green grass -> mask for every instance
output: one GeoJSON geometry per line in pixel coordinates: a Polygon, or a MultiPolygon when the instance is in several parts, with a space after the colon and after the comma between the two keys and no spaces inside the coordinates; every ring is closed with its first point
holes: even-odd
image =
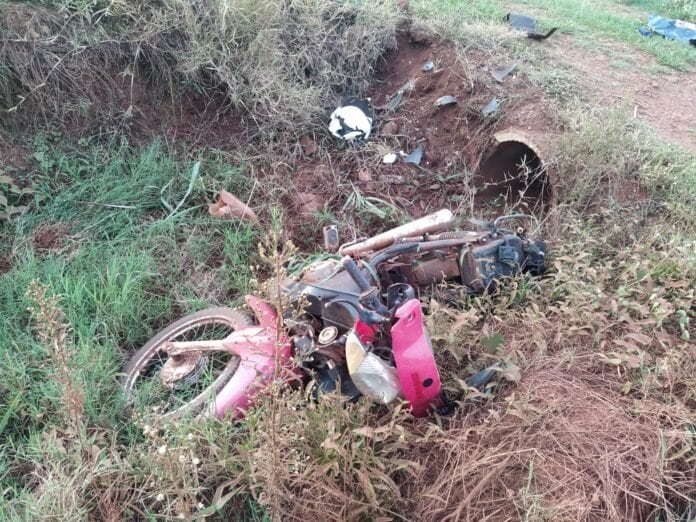
{"type": "Polygon", "coordinates": [[[693,0],[628,0],[628,5],[638,7],[647,11],[666,17],[670,17],[692,22],[696,21],[696,2],[693,0]]]}
{"type": "MultiPolygon", "coordinates": [[[[694,326],[693,288],[696,283],[696,157],[659,141],[626,111],[569,104],[575,87],[566,69],[544,68],[533,73],[564,105],[558,116],[559,136],[549,158],[561,177],[556,188],[559,204],[547,222],[552,267],[546,277],[510,281],[495,298],[480,296],[469,299],[463,309],[432,306],[428,321],[444,378],[453,383],[494,355],[518,365],[523,380],[491,393],[490,404],[464,407],[451,418],[414,422],[402,409],[339,405],[334,398],[307,406],[300,392],[266,400],[244,423],[184,420],[165,429],[126,414],[117,378],[127,357],[165,324],[189,312],[214,304],[236,304],[249,289],[262,232],[248,224],[212,219],[206,205],[222,187],[244,199],[259,194],[244,165],[231,164],[218,151],[173,150],[158,142],[143,147],[121,139],[93,138],[74,143],[54,131],[37,135],[30,145],[33,154],[23,178],[44,200],[33,200],[27,214],[0,223],[0,253],[11,260],[12,269],[0,277],[0,520],[63,519],[169,519],[204,508],[212,519],[271,520],[287,512],[301,519],[395,517],[441,519],[467,501],[472,518],[485,519],[492,505],[510,518],[574,519],[587,512],[588,498],[557,504],[560,481],[553,475],[569,467],[579,492],[628,490],[626,497],[601,499],[620,509],[630,502],[671,519],[689,511],[681,498],[663,499],[675,489],[693,495],[694,481],[679,472],[689,467],[688,453],[694,422],[694,366],[686,336],[694,326]],[[26,292],[35,279],[56,296],[70,330],[66,344],[71,378],[84,395],[83,432],[72,430],[64,411],[65,385],[50,343],[39,341],[26,292]],[[555,453],[596,439],[577,418],[587,410],[612,422],[590,391],[626,410],[633,436],[592,447],[587,453],[563,453],[560,468],[555,453]],[[542,379],[561,372],[560,383],[588,384],[558,395],[571,402],[556,408],[549,392],[525,388],[530,375],[542,379]],[[675,440],[665,444],[659,474],[640,458],[654,448],[639,438],[647,433],[651,438],[673,433],[675,440]],[[641,363],[637,369],[623,363],[635,355],[625,334],[656,339],[636,347],[641,363]],[[53,229],[62,231],[53,249],[38,249],[37,236],[53,229]],[[638,202],[623,197],[624,187],[638,184],[647,196],[638,202]],[[515,455],[510,468],[502,467],[487,488],[488,474],[507,455],[515,455]],[[193,167],[200,160],[199,176],[191,183],[193,167]],[[466,498],[480,485],[476,498],[466,498]]],[[[541,46],[512,36],[500,22],[505,6],[499,2],[441,0],[412,2],[412,8],[461,45],[497,56],[535,57],[541,46]]],[[[606,1],[576,2],[533,0],[515,5],[539,14],[546,26],[557,23],[591,47],[593,34],[671,51],[669,42],[633,40],[633,16],[606,1]]],[[[321,219],[330,222],[402,220],[403,216],[385,199],[369,199],[357,187],[342,209],[324,210],[321,219]]],[[[263,195],[286,191],[285,180],[273,179],[277,186],[263,188],[263,195]]],[[[690,62],[678,53],[670,65],[680,67],[690,62]]],[[[316,232],[308,223],[302,229],[308,239],[316,232]]],[[[624,67],[629,62],[617,57],[613,66],[624,67]]],[[[61,2],[74,10],[86,4],[61,2]]]]}
{"type": "MultiPolygon", "coordinates": [[[[688,46],[658,38],[644,38],[636,31],[647,24],[647,12],[629,7],[618,8],[617,3],[609,0],[518,0],[512,3],[497,0],[487,1],[461,2],[457,0],[432,0],[412,3],[422,13],[426,13],[451,33],[467,32],[467,26],[480,25],[479,30],[475,34],[482,38],[481,47],[489,47],[486,40],[497,33],[496,26],[503,26],[503,16],[510,11],[524,13],[537,17],[543,30],[558,26],[560,34],[570,34],[592,47],[606,49],[606,41],[616,40],[654,56],[658,64],[684,70],[696,65],[696,53],[688,46]]],[[[640,1],[630,4],[665,12],[659,8],[662,2],[640,1]]],[[[672,14],[684,14],[683,10],[671,10],[665,11],[672,14]]],[[[609,52],[621,53],[608,47],[609,52]]]]}
{"type": "Polygon", "coordinates": [[[514,3],[514,10],[538,16],[544,28],[558,26],[560,32],[571,34],[578,38],[592,42],[599,38],[619,41],[653,55],[659,64],[679,69],[687,69],[696,64],[696,56],[691,47],[675,42],[667,41],[661,38],[645,38],[639,35],[637,29],[646,25],[647,19],[644,13],[637,11],[617,10],[616,3],[606,0],[521,0],[514,3]]]}
{"type": "Polygon", "coordinates": [[[117,419],[123,406],[115,379],[129,351],[139,346],[159,327],[181,313],[217,303],[235,303],[248,288],[258,235],[250,226],[208,217],[206,201],[215,189],[225,186],[242,194],[251,187],[240,168],[227,166],[212,154],[202,160],[201,179],[177,215],[169,215],[161,203],[162,187],[169,186],[170,197],[178,201],[185,192],[191,163],[176,160],[174,155],[155,143],[147,148],[131,150],[126,143],[89,147],[83,152],[75,149],[55,154],[49,167],[37,165],[34,182],[47,196],[46,202],[18,220],[1,225],[6,242],[13,237],[12,270],[0,278],[0,338],[0,372],[4,376],[0,386],[0,440],[13,447],[49,422],[58,394],[45,361],[46,353],[30,331],[25,293],[31,280],[39,280],[61,299],[61,305],[70,324],[80,372],[77,378],[89,390],[85,410],[91,422],[117,419]],[[48,224],[67,224],[62,250],[37,253],[32,245],[32,235],[38,226],[48,224]]]}

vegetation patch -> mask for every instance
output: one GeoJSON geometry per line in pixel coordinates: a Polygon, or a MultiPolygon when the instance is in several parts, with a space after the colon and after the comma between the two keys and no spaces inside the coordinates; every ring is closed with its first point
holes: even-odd
{"type": "MultiPolygon", "coordinates": [[[[535,87],[533,63],[545,50],[500,25],[501,5],[476,0],[466,12],[445,2],[411,2],[420,26],[455,39],[456,46],[411,42],[408,31],[398,34],[414,63],[386,52],[405,13],[386,2],[283,1],[279,2],[57,3],[0,5],[0,97],[10,117],[0,151],[22,151],[3,155],[0,206],[27,207],[0,220],[0,519],[419,520],[689,520],[696,508],[696,345],[695,157],[690,152],[660,141],[629,107],[596,107],[559,79],[549,97],[535,87]],[[336,222],[360,234],[393,224],[433,206],[457,207],[466,218],[482,210],[472,206],[474,156],[465,147],[482,144],[505,120],[482,120],[476,109],[506,87],[512,123],[529,121],[555,133],[543,161],[554,174],[554,204],[539,222],[549,246],[549,271],[541,278],[513,277],[493,296],[466,297],[452,307],[434,298],[422,304],[445,388],[464,397],[452,416],[413,419],[404,404],[386,408],[367,403],[347,404],[333,394],[308,402],[305,390],[272,387],[244,421],[187,418],[168,424],[128,412],[118,378],[126,360],[165,324],[213,304],[234,306],[278,270],[258,248],[271,232],[280,249],[289,235],[306,251],[290,260],[293,267],[317,249],[319,225],[336,222]],[[449,120],[411,96],[394,117],[409,136],[377,136],[364,147],[339,149],[323,137],[326,111],[342,93],[373,93],[378,105],[403,83],[379,76],[399,65],[410,74],[431,51],[455,64],[432,87],[467,92],[449,120]],[[207,101],[222,95],[253,126],[253,148],[220,150],[172,141],[134,139],[128,128],[143,108],[155,113],[185,91],[207,101]],[[466,151],[456,162],[441,154],[441,170],[382,166],[383,148],[413,144],[415,129],[452,128],[443,144],[466,151]],[[225,188],[257,211],[262,226],[210,217],[207,206],[225,188]],[[467,387],[464,378],[498,360],[506,369],[484,393],[467,387]],[[520,70],[501,87],[481,65],[520,59],[520,70]],[[325,195],[325,206],[300,216],[293,198],[300,189],[325,195]],[[8,132],[29,119],[36,125],[30,135],[8,132]],[[290,137],[307,135],[320,145],[315,150],[290,137]]],[[[605,8],[598,0],[589,14],[605,8]]]]}

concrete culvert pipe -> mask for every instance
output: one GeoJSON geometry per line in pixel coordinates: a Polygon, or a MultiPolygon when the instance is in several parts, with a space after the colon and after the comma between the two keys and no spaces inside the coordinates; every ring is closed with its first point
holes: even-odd
{"type": "Polygon", "coordinates": [[[494,145],[484,154],[473,180],[478,190],[476,196],[477,204],[488,202],[500,210],[511,209],[522,211],[542,212],[549,209],[553,202],[553,193],[549,173],[544,161],[544,152],[547,139],[542,136],[534,136],[517,129],[507,129],[494,134],[494,145]]]}

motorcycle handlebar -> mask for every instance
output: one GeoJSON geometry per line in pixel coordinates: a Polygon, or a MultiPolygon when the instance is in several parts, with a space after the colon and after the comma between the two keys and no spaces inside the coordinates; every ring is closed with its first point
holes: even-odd
{"type": "Polygon", "coordinates": [[[387,308],[382,302],[379,296],[379,292],[367,279],[354,259],[349,256],[345,256],[342,261],[343,266],[361,290],[363,303],[365,305],[372,310],[383,316],[389,312],[387,308]]]}
{"type": "Polygon", "coordinates": [[[359,268],[356,262],[349,256],[345,256],[342,261],[343,266],[358,286],[363,293],[369,290],[371,286],[366,278],[359,268]]]}

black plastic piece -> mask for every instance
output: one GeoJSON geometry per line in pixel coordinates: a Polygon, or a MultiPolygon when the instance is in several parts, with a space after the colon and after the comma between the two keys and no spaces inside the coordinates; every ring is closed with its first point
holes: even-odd
{"type": "Polygon", "coordinates": [[[321,393],[334,393],[340,387],[340,393],[353,403],[362,395],[351,379],[347,367],[343,365],[330,368],[327,366],[320,367],[315,369],[316,384],[311,391],[311,395],[316,400],[321,393]]]}

